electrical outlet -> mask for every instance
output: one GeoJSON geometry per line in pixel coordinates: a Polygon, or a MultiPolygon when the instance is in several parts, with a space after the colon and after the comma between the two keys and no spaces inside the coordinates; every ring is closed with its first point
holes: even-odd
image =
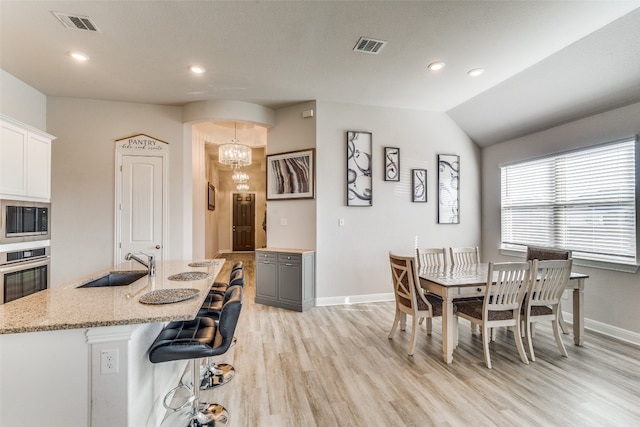
{"type": "Polygon", "coordinates": [[[111,349],[109,350],[103,350],[101,353],[101,374],[117,374],[119,370],[118,349],[111,349]]]}

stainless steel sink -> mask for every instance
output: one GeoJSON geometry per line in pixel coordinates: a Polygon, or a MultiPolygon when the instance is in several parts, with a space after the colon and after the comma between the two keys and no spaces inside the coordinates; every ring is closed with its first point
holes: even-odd
{"type": "Polygon", "coordinates": [[[104,287],[112,286],[123,286],[128,285],[143,277],[147,275],[147,272],[112,272],[101,277],[88,282],[78,287],[81,288],[104,287]]]}

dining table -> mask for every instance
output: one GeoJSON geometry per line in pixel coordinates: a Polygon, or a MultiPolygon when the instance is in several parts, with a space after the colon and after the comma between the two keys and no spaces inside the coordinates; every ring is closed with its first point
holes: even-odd
{"type": "MultiPolygon", "coordinates": [[[[456,345],[457,323],[454,313],[454,302],[458,300],[485,296],[489,263],[479,263],[481,264],[438,266],[426,266],[418,269],[418,276],[423,290],[442,297],[442,348],[443,360],[447,363],[453,363],[453,352],[456,345]]],[[[573,333],[575,345],[582,346],[584,338],[584,291],[585,281],[590,276],[580,273],[572,272],[566,289],[573,289],[573,333]]]]}

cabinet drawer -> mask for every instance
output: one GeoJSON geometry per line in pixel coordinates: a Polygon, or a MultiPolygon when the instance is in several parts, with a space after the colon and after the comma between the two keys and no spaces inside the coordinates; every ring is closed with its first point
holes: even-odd
{"type": "Polygon", "coordinates": [[[278,261],[279,263],[300,264],[302,258],[301,254],[285,253],[278,253],[278,261]]]}
{"type": "Polygon", "coordinates": [[[266,252],[256,251],[256,262],[267,261],[272,262],[276,262],[277,260],[277,253],[271,252],[266,252]]]}
{"type": "Polygon", "coordinates": [[[458,295],[464,297],[484,296],[485,292],[485,286],[475,286],[471,287],[462,287],[458,288],[458,295]]]}

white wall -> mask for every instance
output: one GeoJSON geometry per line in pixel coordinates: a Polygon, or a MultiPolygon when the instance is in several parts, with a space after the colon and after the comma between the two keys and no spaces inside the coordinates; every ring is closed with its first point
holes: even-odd
{"type": "Polygon", "coordinates": [[[194,259],[205,259],[205,239],[211,237],[206,234],[207,208],[207,156],[205,150],[205,140],[204,136],[197,133],[192,130],[192,139],[191,143],[192,149],[192,163],[191,167],[192,191],[192,217],[194,232],[192,236],[192,255],[194,259]]]}
{"type": "MultiPolygon", "coordinates": [[[[483,237],[482,242],[482,252],[490,259],[514,260],[500,255],[498,250],[500,243],[500,176],[499,165],[519,160],[577,148],[618,139],[640,133],[640,103],[638,103],[573,122],[541,132],[486,148],[482,150],[482,197],[483,201],[482,220],[483,237]]],[[[585,299],[585,316],[586,327],[631,340],[637,340],[640,336],[640,312],[637,308],[637,303],[640,299],[640,273],[632,274],[577,266],[573,269],[591,276],[586,282],[585,299]],[[626,331],[636,333],[636,337],[628,337],[626,331]]],[[[571,311],[571,304],[563,304],[563,311],[571,311]]],[[[640,189],[636,185],[636,197],[640,197],[640,189]]]]}
{"type": "Polygon", "coordinates": [[[129,136],[142,133],[169,142],[168,179],[169,214],[168,259],[182,259],[184,242],[182,225],[184,197],[183,154],[183,127],[180,108],[142,104],[55,97],[49,97],[47,112],[47,130],[58,138],[52,146],[52,287],[88,274],[113,266],[114,238],[115,140],[129,136]]]}
{"type": "Polygon", "coordinates": [[[372,300],[383,298],[393,298],[388,258],[389,250],[414,255],[416,235],[420,246],[432,247],[480,245],[480,189],[479,150],[446,114],[411,110],[384,108],[323,102],[317,101],[316,181],[317,185],[317,255],[316,294],[319,305],[344,302],[349,295],[349,301],[372,300]],[[372,132],[373,207],[346,207],[346,134],[349,130],[372,132]],[[456,154],[460,156],[461,216],[460,225],[437,225],[437,154],[456,154]],[[387,182],[383,181],[383,149],[386,145],[400,148],[401,182],[387,182]],[[410,176],[411,168],[427,168],[428,203],[411,203],[410,176]],[[338,226],[338,218],[345,218],[345,227],[338,226]]]}
{"type": "Polygon", "coordinates": [[[220,209],[218,206],[212,211],[208,209],[208,184],[210,183],[214,186],[215,190],[214,205],[217,205],[218,193],[220,190],[220,181],[218,168],[215,165],[211,158],[207,155],[206,160],[207,198],[206,202],[207,204],[205,216],[205,259],[213,258],[219,251],[219,240],[220,240],[218,224],[219,223],[220,209]]]}
{"type": "MultiPolygon", "coordinates": [[[[286,200],[273,200],[267,201],[267,246],[274,248],[316,249],[316,204],[321,196],[316,186],[316,199],[286,200]],[[282,225],[285,221],[287,225],[282,225]]],[[[316,102],[307,102],[277,110],[275,126],[268,131],[267,155],[312,148],[316,148],[316,118],[302,118],[302,111],[316,108],[316,102]]],[[[320,166],[316,157],[316,169],[320,166]]],[[[316,170],[316,184],[318,180],[318,170],[316,170]]]]}
{"type": "Polygon", "coordinates": [[[0,68],[0,114],[10,117],[41,130],[46,131],[46,104],[47,100],[45,95],[0,68]]]}

